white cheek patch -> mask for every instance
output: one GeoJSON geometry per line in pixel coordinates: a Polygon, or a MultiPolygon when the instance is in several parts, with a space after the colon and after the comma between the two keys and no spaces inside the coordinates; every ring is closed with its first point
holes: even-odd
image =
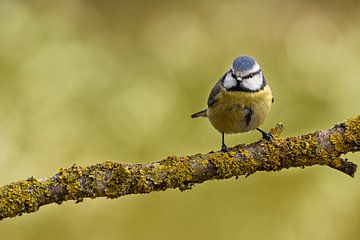
{"type": "Polygon", "coordinates": [[[250,90],[255,91],[260,90],[262,88],[263,84],[263,76],[261,72],[258,74],[257,74],[250,78],[246,79],[244,79],[242,83],[243,87],[244,87],[250,90]]]}
{"type": "Polygon", "coordinates": [[[227,89],[229,89],[236,86],[237,84],[237,80],[233,78],[230,72],[228,72],[225,77],[224,81],[223,82],[223,86],[227,89]]]}

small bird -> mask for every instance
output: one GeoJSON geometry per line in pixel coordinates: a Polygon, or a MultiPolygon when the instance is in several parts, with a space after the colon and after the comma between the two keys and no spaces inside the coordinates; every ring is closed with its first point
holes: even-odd
{"type": "Polygon", "coordinates": [[[222,142],[221,151],[225,152],[229,151],[224,140],[224,134],[230,134],[246,132],[255,129],[262,133],[263,138],[271,141],[272,135],[258,128],[264,121],[270,111],[274,98],[270,88],[267,83],[258,63],[250,56],[238,56],[233,62],[231,67],[220,79],[215,85],[211,91],[207,102],[208,108],[192,115],[191,118],[207,117],[215,129],[222,133],[222,142]]]}

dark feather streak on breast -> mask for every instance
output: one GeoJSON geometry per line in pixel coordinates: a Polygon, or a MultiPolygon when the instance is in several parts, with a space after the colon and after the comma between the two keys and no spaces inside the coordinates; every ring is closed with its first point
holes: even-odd
{"type": "Polygon", "coordinates": [[[244,110],[244,118],[246,126],[248,126],[250,123],[252,119],[254,112],[250,107],[245,107],[244,110]]]}

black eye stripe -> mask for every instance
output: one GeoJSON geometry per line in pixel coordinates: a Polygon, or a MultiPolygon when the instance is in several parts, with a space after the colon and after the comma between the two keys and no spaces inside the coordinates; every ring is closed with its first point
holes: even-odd
{"type": "Polygon", "coordinates": [[[247,79],[252,77],[260,73],[262,71],[260,70],[257,71],[253,73],[250,73],[247,75],[241,78],[242,79],[247,79]]]}
{"type": "Polygon", "coordinates": [[[237,79],[236,75],[231,71],[231,76],[235,79],[237,79]]]}
{"type": "MultiPolygon", "coordinates": [[[[243,77],[241,77],[242,80],[245,79],[251,78],[252,77],[260,73],[261,73],[261,69],[258,70],[258,71],[251,73],[250,73],[247,75],[243,77]]],[[[231,75],[234,79],[237,79],[237,76],[232,72],[234,71],[230,71],[231,75]]]]}

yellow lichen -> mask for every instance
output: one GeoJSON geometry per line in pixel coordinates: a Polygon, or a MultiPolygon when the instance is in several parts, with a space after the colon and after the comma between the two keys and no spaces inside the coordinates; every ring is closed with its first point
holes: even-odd
{"type": "MultiPolygon", "coordinates": [[[[344,136],[346,142],[349,143],[354,143],[351,145],[356,145],[357,149],[359,149],[360,147],[360,115],[356,117],[350,119],[345,122],[346,128],[344,136]]],[[[352,151],[356,148],[352,148],[354,149],[349,149],[352,151]]]]}
{"type": "Polygon", "coordinates": [[[233,177],[233,176],[248,175],[256,171],[257,165],[256,161],[252,158],[250,152],[242,148],[239,148],[239,155],[235,154],[230,154],[218,152],[213,154],[209,157],[209,161],[215,168],[217,172],[216,178],[223,179],[233,177]]]}
{"type": "Polygon", "coordinates": [[[336,154],[341,153],[346,147],[346,145],[344,141],[344,137],[337,132],[333,132],[335,133],[331,134],[330,138],[329,138],[331,143],[332,143],[334,147],[337,152],[336,154]]]}
{"type": "Polygon", "coordinates": [[[330,141],[333,145],[336,151],[335,155],[337,156],[343,153],[349,152],[350,151],[354,151],[360,148],[360,116],[358,116],[348,120],[343,124],[338,125],[338,126],[346,128],[343,134],[341,134],[337,132],[332,133],[330,137],[330,141]]]}
{"type": "Polygon", "coordinates": [[[37,211],[40,206],[42,198],[49,196],[49,192],[47,187],[45,183],[40,182],[34,178],[29,178],[29,179],[10,184],[1,188],[0,193],[0,219],[7,217],[13,217],[17,215],[21,215],[21,213],[37,211]]]}

